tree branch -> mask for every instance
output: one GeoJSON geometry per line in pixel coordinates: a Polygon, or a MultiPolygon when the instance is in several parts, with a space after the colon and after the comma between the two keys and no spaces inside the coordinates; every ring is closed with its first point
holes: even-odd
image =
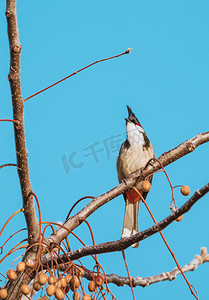
{"type": "MultiPolygon", "coordinates": [[[[65,255],[61,255],[61,259],[58,258],[57,261],[59,263],[68,262],[69,260],[73,260],[78,259],[85,256],[96,254],[107,253],[119,251],[124,250],[130,246],[135,243],[143,240],[164,229],[174,221],[181,215],[189,211],[193,205],[207,193],[209,192],[209,183],[199,190],[196,191],[191,198],[174,213],[173,213],[163,220],[157,224],[156,224],[149,228],[134,235],[129,237],[121,238],[120,240],[103,243],[93,246],[87,246],[71,252],[67,254],[67,258],[65,255]]],[[[43,260],[43,264],[46,264],[45,260],[43,260]]],[[[50,259],[47,264],[50,265],[50,259]]]]}
{"type": "MultiPolygon", "coordinates": [[[[28,153],[26,147],[24,125],[24,106],[22,98],[20,76],[20,60],[21,48],[17,23],[16,6],[16,0],[6,0],[7,5],[5,14],[7,18],[8,35],[10,50],[10,69],[8,78],[10,83],[11,92],[13,109],[14,130],[17,162],[17,167],[23,201],[24,213],[28,230],[28,241],[30,245],[34,244],[38,240],[39,232],[38,221],[36,215],[34,204],[33,195],[31,194],[32,190],[29,173],[28,158],[28,153]]],[[[21,283],[22,285],[22,274],[19,274],[17,280],[7,282],[7,290],[8,294],[7,299],[10,300],[17,299],[21,283]]],[[[27,257],[34,259],[36,255],[37,247],[32,247],[27,253],[27,257]]],[[[26,275],[25,281],[30,281],[31,279],[26,275]]]]}
{"type": "MultiPolygon", "coordinates": [[[[174,268],[172,271],[168,272],[164,272],[158,275],[146,277],[147,278],[143,278],[140,276],[135,277],[131,277],[132,279],[132,283],[133,287],[140,286],[145,287],[150,285],[156,283],[169,280],[170,281],[174,280],[181,273],[178,268],[174,268]]],[[[201,249],[201,255],[195,255],[194,259],[189,263],[181,268],[184,273],[191,271],[194,271],[198,266],[206,262],[209,262],[209,255],[207,254],[207,250],[204,246],[201,249]]],[[[130,282],[128,277],[122,277],[115,274],[108,274],[110,275],[106,275],[106,278],[108,283],[112,283],[118,286],[122,286],[126,285],[130,286],[130,282]]],[[[88,279],[88,280],[92,280],[92,277],[96,276],[96,273],[92,273],[91,276],[89,273],[85,272],[84,277],[88,279]]]]}
{"type": "Polygon", "coordinates": [[[17,23],[16,6],[16,0],[7,0],[7,6],[5,14],[7,18],[8,32],[10,51],[10,69],[8,78],[9,78],[10,85],[12,98],[13,110],[13,119],[19,123],[14,123],[15,142],[16,148],[17,163],[17,167],[20,183],[23,201],[24,213],[28,229],[28,239],[30,245],[36,242],[38,238],[38,222],[36,216],[34,205],[33,196],[28,196],[32,192],[32,188],[29,175],[28,158],[28,153],[26,148],[24,126],[24,114],[23,112],[24,106],[22,98],[20,76],[20,59],[21,47],[19,39],[19,35],[17,23]]]}
{"type": "MultiPolygon", "coordinates": [[[[120,184],[106,193],[95,198],[84,208],[79,212],[64,223],[65,227],[72,231],[82,223],[82,219],[85,219],[89,216],[96,210],[111,200],[123,193],[138,182],[142,181],[149,175],[161,168],[160,163],[156,161],[150,164],[142,173],[142,170],[138,170],[130,175],[120,184]]],[[[184,142],[175,148],[161,155],[159,158],[160,161],[164,167],[168,165],[193,151],[197,147],[209,141],[209,132],[205,132],[197,135],[193,138],[184,142]]],[[[51,235],[46,241],[47,243],[52,244],[58,244],[68,236],[69,232],[64,228],[60,228],[55,235],[51,235]]]]}

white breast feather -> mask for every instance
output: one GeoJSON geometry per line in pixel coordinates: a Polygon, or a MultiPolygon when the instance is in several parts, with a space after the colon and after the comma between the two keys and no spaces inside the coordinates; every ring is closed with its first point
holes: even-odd
{"type": "MultiPolygon", "coordinates": [[[[145,147],[144,149],[142,145],[135,145],[131,146],[128,148],[123,147],[123,151],[121,151],[118,163],[118,175],[119,183],[125,177],[137,170],[145,167],[150,159],[154,157],[154,151],[152,146],[150,142],[150,146],[147,150],[145,147]]],[[[137,184],[137,188],[140,190],[141,186],[140,182],[138,186],[137,184]]]]}

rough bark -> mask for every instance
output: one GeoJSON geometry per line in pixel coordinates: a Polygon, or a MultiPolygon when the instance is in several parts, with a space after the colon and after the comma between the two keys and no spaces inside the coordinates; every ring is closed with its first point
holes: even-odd
{"type": "MultiPolygon", "coordinates": [[[[32,192],[32,188],[29,175],[28,156],[28,152],[26,148],[24,124],[24,107],[21,90],[20,71],[20,65],[21,45],[19,39],[19,35],[17,22],[16,5],[16,0],[6,0],[7,5],[5,14],[7,19],[8,36],[9,40],[10,54],[10,69],[8,78],[10,83],[11,92],[13,109],[13,119],[17,121],[14,124],[14,130],[16,151],[17,163],[17,168],[20,184],[22,194],[24,213],[28,230],[28,241],[30,245],[34,244],[37,241],[39,233],[38,221],[36,215],[33,197],[30,193],[32,192]]],[[[7,300],[17,299],[17,296],[22,278],[21,274],[15,282],[8,282],[7,288],[8,292],[7,300]]],[[[27,257],[35,258],[37,247],[32,247],[30,251],[27,253],[27,257]]]]}
{"type": "Polygon", "coordinates": [[[20,183],[23,201],[24,212],[27,224],[28,230],[28,238],[29,244],[33,244],[38,238],[38,222],[36,216],[34,205],[33,196],[29,196],[32,190],[29,173],[28,158],[28,152],[26,148],[25,136],[24,123],[24,105],[22,99],[20,76],[20,61],[21,47],[20,43],[17,23],[16,8],[16,0],[7,0],[7,4],[6,13],[8,28],[9,45],[10,49],[10,69],[8,78],[9,78],[10,85],[12,98],[13,112],[13,119],[18,121],[18,125],[14,124],[15,141],[16,149],[17,163],[17,167],[20,183]]]}

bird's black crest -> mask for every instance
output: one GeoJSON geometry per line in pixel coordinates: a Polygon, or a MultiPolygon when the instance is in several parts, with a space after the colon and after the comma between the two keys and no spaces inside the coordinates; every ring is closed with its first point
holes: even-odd
{"type": "Polygon", "coordinates": [[[127,107],[129,115],[128,120],[129,120],[135,124],[140,124],[139,120],[137,118],[133,112],[132,112],[131,108],[127,105],[127,107]]]}

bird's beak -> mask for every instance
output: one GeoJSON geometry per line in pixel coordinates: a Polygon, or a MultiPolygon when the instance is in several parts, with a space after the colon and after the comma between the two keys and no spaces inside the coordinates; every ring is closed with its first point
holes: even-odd
{"type": "Polygon", "coordinates": [[[126,122],[132,122],[127,118],[125,118],[126,122]]]}

